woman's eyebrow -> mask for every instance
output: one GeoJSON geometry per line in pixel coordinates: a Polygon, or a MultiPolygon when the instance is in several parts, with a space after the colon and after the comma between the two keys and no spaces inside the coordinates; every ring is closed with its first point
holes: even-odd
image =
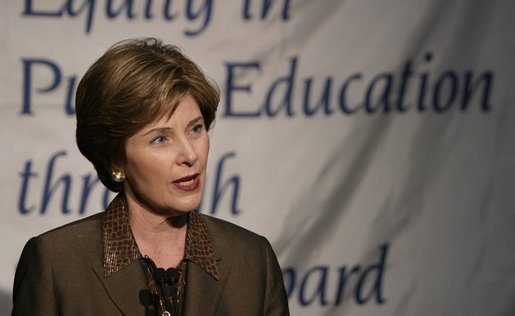
{"type": "Polygon", "coordinates": [[[196,118],[191,120],[188,124],[188,126],[194,125],[195,124],[204,119],[203,118],[201,115],[197,117],[196,118]]]}
{"type": "MultiPolygon", "coordinates": [[[[166,133],[171,132],[173,131],[173,127],[164,126],[162,127],[157,126],[159,127],[155,127],[144,133],[143,136],[145,136],[154,132],[166,133]]],[[[191,120],[187,125],[188,127],[193,125],[203,120],[203,118],[200,114],[199,116],[191,120]]]]}
{"type": "Polygon", "coordinates": [[[171,127],[155,127],[144,133],[143,136],[146,136],[154,132],[167,133],[173,131],[173,128],[171,127]]]}

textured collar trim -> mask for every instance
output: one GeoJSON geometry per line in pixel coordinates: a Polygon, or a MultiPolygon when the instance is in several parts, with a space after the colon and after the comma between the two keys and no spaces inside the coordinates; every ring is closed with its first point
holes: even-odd
{"type": "MultiPolygon", "coordinates": [[[[120,194],[115,197],[106,210],[103,219],[103,255],[104,277],[108,277],[132,263],[143,258],[130,228],[128,217],[128,210],[124,196],[120,194]]],[[[210,237],[206,226],[200,214],[196,211],[189,212],[184,260],[193,262],[214,278],[218,280],[219,274],[210,237]]]]}
{"type": "Polygon", "coordinates": [[[125,201],[121,193],[115,197],[106,210],[103,221],[103,247],[104,257],[103,261],[104,269],[104,277],[106,278],[118,271],[124,268],[134,261],[139,260],[142,256],[138,248],[130,227],[128,219],[128,213],[125,201]]]}
{"type": "Polygon", "coordinates": [[[207,228],[200,214],[196,211],[189,212],[188,223],[188,228],[186,241],[185,260],[188,260],[196,264],[206,272],[216,279],[218,280],[219,274],[211,241],[207,228]]]}

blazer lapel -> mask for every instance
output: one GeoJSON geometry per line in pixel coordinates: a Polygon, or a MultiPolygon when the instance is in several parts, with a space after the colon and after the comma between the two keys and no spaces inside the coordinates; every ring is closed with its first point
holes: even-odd
{"type": "Polygon", "coordinates": [[[183,315],[194,316],[196,315],[203,316],[215,315],[217,310],[226,280],[230,270],[230,265],[225,263],[221,260],[217,258],[217,263],[219,271],[219,279],[217,280],[197,265],[191,262],[188,262],[185,294],[184,309],[183,315]]]}
{"type": "Polygon", "coordinates": [[[136,314],[141,315],[145,315],[146,312],[145,303],[140,292],[147,289],[147,286],[144,272],[139,261],[135,261],[105,279],[104,277],[104,271],[102,266],[95,266],[93,268],[98,278],[103,284],[113,302],[124,315],[132,315],[136,314]]]}

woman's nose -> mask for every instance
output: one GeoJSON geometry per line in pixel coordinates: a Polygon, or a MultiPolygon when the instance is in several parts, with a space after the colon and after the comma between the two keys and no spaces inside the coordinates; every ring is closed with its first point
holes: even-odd
{"type": "Polygon", "coordinates": [[[195,151],[195,149],[192,143],[188,139],[184,137],[178,142],[177,143],[178,148],[177,163],[179,165],[185,164],[189,166],[193,165],[196,161],[197,159],[197,155],[195,151]]]}

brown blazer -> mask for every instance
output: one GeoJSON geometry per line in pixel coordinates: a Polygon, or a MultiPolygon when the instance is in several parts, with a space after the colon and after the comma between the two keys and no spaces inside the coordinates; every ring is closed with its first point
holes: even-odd
{"type": "MultiPolygon", "coordinates": [[[[141,263],[137,261],[104,279],[102,240],[102,212],[92,216],[56,229],[29,240],[23,251],[16,271],[13,294],[14,307],[12,315],[154,315],[145,304],[145,298],[140,296],[140,291],[148,288],[141,263]]],[[[289,315],[287,298],[279,265],[269,242],[264,238],[233,224],[205,215],[201,215],[208,229],[212,242],[220,274],[218,281],[192,262],[188,262],[184,307],[184,315],[189,316],[200,315],[204,316],[215,315],[289,315]]]]}

